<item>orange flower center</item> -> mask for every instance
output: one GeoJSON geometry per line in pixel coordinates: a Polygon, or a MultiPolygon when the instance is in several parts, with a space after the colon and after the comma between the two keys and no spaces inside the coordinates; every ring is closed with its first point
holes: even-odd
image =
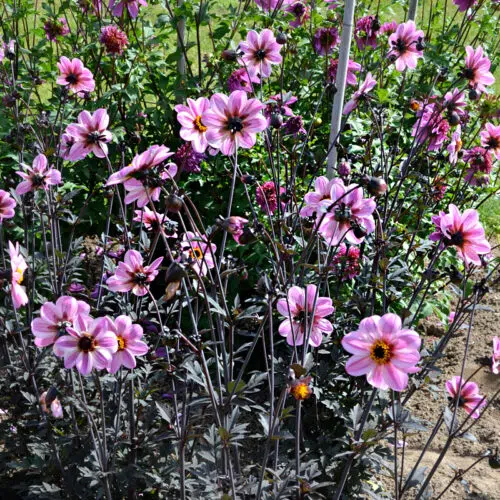
{"type": "Polygon", "coordinates": [[[303,382],[301,382],[291,387],[291,392],[293,396],[296,400],[304,400],[308,398],[311,394],[311,390],[308,384],[303,382]]]}
{"type": "Polygon", "coordinates": [[[207,127],[203,125],[203,124],[201,120],[201,116],[199,115],[194,119],[193,123],[196,129],[199,131],[203,133],[204,132],[207,130],[207,127]]]}
{"type": "Polygon", "coordinates": [[[462,141],[459,137],[456,141],[456,150],[457,152],[461,150],[462,149],[462,145],[463,145],[462,141]]]}
{"type": "Polygon", "coordinates": [[[194,247],[194,248],[189,250],[189,255],[191,259],[199,260],[202,259],[203,255],[203,254],[200,248],[198,247],[194,247]]]}
{"type": "Polygon", "coordinates": [[[118,347],[118,351],[121,351],[125,349],[127,345],[126,341],[123,337],[119,336],[117,336],[118,347]]]}
{"type": "Polygon", "coordinates": [[[378,364],[385,364],[389,363],[392,357],[392,346],[391,346],[382,340],[377,340],[372,346],[370,352],[370,358],[378,364]]]}

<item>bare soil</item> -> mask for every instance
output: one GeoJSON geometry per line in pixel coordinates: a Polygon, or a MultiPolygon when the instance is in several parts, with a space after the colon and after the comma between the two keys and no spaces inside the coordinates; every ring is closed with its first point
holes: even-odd
{"type": "MultiPolygon", "coordinates": [[[[455,439],[431,482],[432,498],[436,499],[447,486],[458,470],[464,471],[489,449],[493,450],[500,449],[500,402],[498,398],[485,412],[471,431],[477,442],[465,439],[455,439]]],[[[492,339],[495,335],[500,337],[500,287],[488,294],[482,304],[488,306],[492,310],[477,310],[475,314],[465,373],[467,379],[475,370],[480,369],[471,379],[478,384],[481,394],[490,397],[500,388],[500,375],[494,375],[491,371],[492,339]]],[[[447,394],[444,387],[445,381],[460,373],[467,331],[462,329],[449,343],[444,357],[437,366],[443,372],[434,385],[443,390],[437,393],[426,389],[417,392],[407,405],[415,416],[433,427],[447,401],[447,394]]],[[[463,476],[464,481],[456,480],[440,499],[446,500],[478,499],[485,500],[500,500],[500,469],[493,469],[485,458],[463,476]]],[[[406,475],[418,459],[429,436],[429,432],[418,432],[407,438],[404,453],[404,471],[406,475]]],[[[447,429],[444,424],[430,446],[421,463],[429,472],[439,456],[447,439],[447,429]]],[[[393,491],[394,482],[389,473],[383,477],[379,477],[386,491],[393,491]]],[[[434,328],[425,327],[427,334],[434,335],[439,333],[440,326],[436,324],[434,328]]],[[[459,417],[462,422],[468,416],[463,409],[459,409],[459,417]]],[[[403,498],[414,498],[416,492],[413,491],[403,498]]],[[[398,449],[398,459],[401,463],[402,450],[398,449]]],[[[432,337],[426,336],[423,341],[432,342],[432,337]]]]}

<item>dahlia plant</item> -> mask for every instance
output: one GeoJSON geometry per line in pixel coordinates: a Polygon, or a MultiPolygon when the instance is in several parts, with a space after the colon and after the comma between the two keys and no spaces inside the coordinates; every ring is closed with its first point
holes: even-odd
{"type": "Polygon", "coordinates": [[[1,12],[0,71],[0,389],[0,487],[4,498],[292,498],[440,498],[466,484],[478,462],[498,467],[498,431],[482,442],[484,426],[497,426],[499,388],[484,381],[498,380],[500,343],[494,331],[483,332],[484,317],[494,325],[492,308],[481,303],[500,285],[494,213],[498,211],[500,134],[496,79],[498,2],[418,2],[398,2],[410,15],[395,15],[388,1],[376,4],[317,0],[250,0],[246,2],[103,0],[37,2],[8,0],[1,12]],[[472,465],[442,484],[436,475],[464,440],[471,440],[472,465]]]}

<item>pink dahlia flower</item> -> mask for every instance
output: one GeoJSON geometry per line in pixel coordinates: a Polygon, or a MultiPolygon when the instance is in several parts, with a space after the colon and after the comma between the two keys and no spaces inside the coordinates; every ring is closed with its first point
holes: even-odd
{"type": "Polygon", "coordinates": [[[495,374],[500,374],[500,339],[497,335],[493,339],[493,344],[492,365],[492,372],[495,374]]]}
{"type": "Polygon", "coordinates": [[[382,24],[382,25],[379,32],[381,34],[390,35],[396,32],[398,25],[396,21],[392,21],[382,24]]]}
{"type": "Polygon", "coordinates": [[[0,189],[0,224],[4,221],[2,220],[13,218],[15,214],[15,210],[16,204],[15,200],[11,197],[9,193],[5,191],[0,189]]]}
{"type": "Polygon", "coordinates": [[[211,107],[203,116],[203,122],[208,128],[206,135],[209,144],[227,156],[235,154],[238,147],[249,149],[255,145],[257,133],[263,131],[267,125],[266,118],[260,113],[264,106],[258,99],[248,99],[246,93],[242,91],[235,91],[228,96],[218,93],[214,94],[211,99],[211,107]]]}
{"type": "Polygon", "coordinates": [[[108,367],[112,359],[112,355],[118,350],[118,343],[116,335],[113,333],[111,320],[107,317],[102,317],[94,319],[86,315],[80,315],[76,317],[73,326],[66,329],[69,335],[65,335],[57,339],[54,348],[54,352],[59,356],[64,358],[64,366],[68,369],[75,367],[82,375],[86,376],[90,374],[93,368],[100,369],[104,369],[108,367]]]}
{"type": "Polygon", "coordinates": [[[417,333],[408,329],[402,329],[401,319],[396,314],[388,313],[381,317],[376,315],[363,319],[360,323],[358,330],[349,333],[342,340],[342,346],[353,356],[347,361],[346,370],[349,375],[356,376],[366,375],[368,383],[374,387],[384,390],[391,389],[395,391],[402,391],[408,386],[408,374],[416,373],[421,369],[415,365],[420,361],[420,352],[421,340],[417,333]]]}
{"type": "Polygon", "coordinates": [[[495,155],[498,160],[500,160],[500,125],[496,126],[491,123],[486,123],[485,128],[480,133],[482,146],[490,151],[495,155]]]}
{"type": "Polygon", "coordinates": [[[112,138],[111,132],[107,130],[109,123],[109,116],[105,109],[100,108],[91,114],[87,111],[82,111],[78,117],[78,123],[72,124],[67,127],[66,133],[73,137],[75,141],[68,154],[69,160],[76,161],[85,158],[88,154],[92,153],[99,158],[105,158],[108,153],[108,147],[106,143],[110,142],[112,138]]]}
{"type": "Polygon", "coordinates": [[[164,164],[165,160],[175,154],[164,146],[153,145],[144,152],[135,156],[131,164],[118,172],[111,175],[106,185],[112,185],[123,183],[125,188],[128,192],[124,200],[126,204],[137,202],[137,206],[141,208],[153,201],[158,201],[161,191],[161,187],[167,180],[171,179],[177,174],[178,170],[177,165],[171,162],[164,164]]]}
{"type": "Polygon", "coordinates": [[[428,148],[429,151],[440,150],[444,142],[448,137],[450,126],[448,121],[444,119],[435,104],[429,104],[417,112],[417,119],[412,130],[412,136],[416,137],[417,143],[422,144],[426,141],[429,141],[428,148]]]}
{"type": "Polygon", "coordinates": [[[26,287],[22,285],[24,278],[24,274],[28,267],[24,258],[20,253],[19,243],[13,244],[9,240],[9,251],[11,270],[11,296],[15,310],[27,304],[29,300],[26,291],[26,287]]]}
{"type": "Polygon", "coordinates": [[[63,409],[61,404],[58,398],[56,397],[50,401],[50,410],[47,406],[46,396],[47,398],[48,391],[44,391],[40,396],[39,401],[43,411],[48,414],[51,413],[54,418],[63,418],[63,409]]]}
{"type": "Polygon", "coordinates": [[[380,29],[380,25],[378,19],[374,16],[370,15],[362,18],[358,20],[355,27],[355,31],[354,35],[358,48],[361,50],[368,46],[376,48],[377,44],[377,34],[380,29]]]}
{"type": "Polygon", "coordinates": [[[207,127],[203,124],[203,114],[210,109],[210,101],[202,96],[196,100],[187,98],[187,106],[181,104],[174,106],[177,113],[177,119],[181,125],[180,135],[182,139],[191,143],[195,152],[200,153],[204,153],[208,146],[208,142],[206,136],[207,127]]]}
{"type": "Polygon", "coordinates": [[[450,113],[456,112],[460,117],[466,116],[465,108],[467,104],[465,100],[465,93],[456,88],[454,90],[445,94],[443,107],[450,113]]]}
{"type": "Polygon", "coordinates": [[[459,255],[467,265],[472,264],[481,265],[481,261],[479,255],[487,254],[491,251],[491,247],[486,239],[484,230],[479,221],[479,215],[477,211],[473,209],[466,209],[462,215],[454,204],[450,204],[448,214],[442,211],[437,215],[432,217],[432,221],[436,227],[436,231],[428,237],[433,241],[442,241],[442,246],[455,246],[459,255]]]}
{"type": "Polygon", "coordinates": [[[116,26],[112,25],[101,27],[101,33],[99,37],[99,41],[105,46],[107,53],[121,55],[126,48],[129,42],[126,33],[121,30],[116,26]]]}
{"type": "Polygon", "coordinates": [[[310,17],[310,12],[311,10],[309,5],[307,5],[306,1],[293,1],[289,2],[289,4],[285,11],[292,14],[296,18],[292,21],[290,21],[289,26],[296,28],[302,26],[310,17]]]}
{"type": "Polygon", "coordinates": [[[244,232],[245,226],[249,223],[248,219],[238,216],[231,216],[224,221],[222,225],[232,236],[235,241],[239,244],[241,244],[240,239],[244,232]]]}
{"type": "Polygon", "coordinates": [[[73,93],[83,94],[85,92],[92,92],[95,88],[95,82],[91,71],[85,67],[80,59],[76,58],[71,60],[64,56],[63,55],[57,65],[61,74],[55,82],[60,85],[68,86],[73,93]]]}
{"type": "MultiPolygon", "coordinates": [[[[278,206],[278,196],[276,190],[276,184],[272,181],[268,181],[259,186],[256,189],[256,198],[257,202],[262,210],[266,213],[271,215],[277,210],[278,206]]],[[[281,186],[279,191],[280,195],[285,193],[285,189],[281,186]]],[[[285,203],[281,203],[282,211],[285,207],[285,203]]]]}
{"type": "Polygon", "coordinates": [[[23,180],[16,188],[16,193],[20,195],[39,189],[48,190],[50,185],[57,185],[61,183],[61,173],[57,170],[52,168],[48,168],[48,164],[46,156],[41,153],[34,158],[32,167],[25,166],[26,172],[20,171],[16,172],[23,180]]]}
{"type": "MultiPolygon", "coordinates": [[[[347,74],[346,81],[347,84],[352,86],[357,85],[357,79],[355,73],[361,70],[361,65],[349,59],[348,64],[347,74]]],[[[338,66],[338,59],[332,59],[329,66],[328,71],[328,76],[331,82],[335,82],[336,81],[338,66]]]]}
{"type": "Polygon", "coordinates": [[[447,148],[449,155],[449,160],[451,164],[455,165],[458,159],[458,154],[462,147],[461,132],[461,127],[459,124],[453,133],[451,141],[447,148]]]}
{"type": "Polygon", "coordinates": [[[122,315],[117,317],[114,321],[110,321],[111,330],[116,336],[118,346],[116,352],[113,353],[111,363],[107,366],[109,372],[113,374],[117,372],[121,366],[131,369],[136,368],[136,361],[135,357],[145,355],[148,351],[148,345],[140,339],[143,337],[143,330],[141,326],[137,324],[133,324],[131,319],[128,316],[122,315]]]}
{"type": "Polygon", "coordinates": [[[177,238],[176,228],[177,224],[166,216],[166,214],[161,213],[151,210],[146,206],[139,210],[135,210],[135,216],[133,220],[136,222],[143,223],[147,230],[152,231],[155,233],[159,232],[168,238],[177,238]]]}
{"type": "MultiPolygon", "coordinates": [[[[111,175],[108,180],[106,185],[108,186],[122,183],[126,185],[127,181],[135,178],[140,179],[144,179],[148,172],[160,165],[168,158],[175,154],[169,150],[169,148],[163,145],[154,145],[149,147],[146,151],[135,156],[130,165],[111,175]]],[[[171,168],[170,162],[166,167],[171,168]]],[[[176,172],[171,174],[175,175],[176,172]]]]}
{"type": "Polygon", "coordinates": [[[70,153],[71,149],[75,143],[75,138],[69,134],[65,132],[62,136],[59,145],[59,156],[65,160],[70,160],[70,153]]]}
{"type": "Polygon", "coordinates": [[[339,184],[343,187],[344,185],[341,179],[336,178],[331,180],[324,176],[321,176],[316,179],[314,184],[315,190],[306,194],[304,197],[304,205],[300,212],[300,217],[310,217],[314,215],[321,215],[324,200],[330,201],[332,188],[335,184],[339,184]]]}
{"type": "Polygon", "coordinates": [[[227,85],[229,92],[233,92],[239,90],[244,91],[250,93],[254,92],[253,83],[260,83],[260,78],[256,75],[250,75],[247,69],[243,67],[236,70],[231,74],[227,81],[227,85]]]}
{"type": "Polygon", "coordinates": [[[473,418],[476,419],[480,416],[481,410],[487,403],[486,399],[479,394],[479,389],[476,383],[472,382],[465,382],[460,376],[456,376],[446,382],[446,389],[452,399],[455,405],[457,397],[459,401],[459,407],[463,407],[468,414],[473,418]]]}
{"type": "Polygon", "coordinates": [[[40,317],[34,319],[31,323],[31,328],[32,332],[35,337],[35,345],[40,348],[54,344],[58,337],[66,333],[66,327],[73,326],[75,320],[78,315],[88,315],[90,311],[90,307],[86,302],[78,300],[69,296],[60,296],[55,303],[51,302],[47,302],[42,305],[40,312],[40,317]]]}
{"type": "Polygon", "coordinates": [[[111,291],[120,292],[127,292],[131,291],[135,296],[143,296],[148,293],[149,285],[156,277],[159,272],[158,268],[163,260],[163,257],[156,258],[149,266],[143,266],[143,257],[137,250],[128,250],[125,255],[123,262],[119,262],[114,275],[107,279],[106,283],[111,291]]]}
{"type": "Polygon", "coordinates": [[[266,12],[270,12],[274,11],[277,7],[282,7],[287,4],[290,3],[290,0],[254,0],[255,4],[257,5],[266,12]]]}
{"type": "Polygon", "coordinates": [[[457,7],[459,11],[464,12],[468,10],[470,8],[477,3],[477,0],[453,0],[453,2],[457,7]]]}
{"type": "Polygon", "coordinates": [[[282,62],[282,57],[280,54],[281,46],[277,43],[272,31],[268,29],[264,29],[260,34],[253,30],[250,30],[247,35],[246,41],[240,43],[239,48],[243,53],[242,60],[250,76],[260,75],[261,78],[268,78],[271,74],[271,66],[282,62]]]}
{"type": "Polygon", "coordinates": [[[136,19],[138,15],[139,11],[139,5],[146,7],[149,6],[145,0],[121,0],[117,2],[116,0],[110,0],[109,7],[113,15],[118,17],[122,17],[125,8],[128,10],[129,14],[132,19],[136,19]]]}
{"type": "Polygon", "coordinates": [[[493,168],[493,161],[490,151],[481,147],[475,147],[469,150],[465,150],[462,159],[469,164],[464,180],[473,186],[481,186],[488,185],[490,181],[490,174],[493,168]]]}
{"type": "Polygon", "coordinates": [[[285,337],[288,344],[292,346],[296,346],[303,345],[306,337],[309,336],[309,345],[316,347],[321,345],[323,338],[323,334],[330,335],[333,330],[333,325],[325,317],[331,315],[335,310],[329,297],[317,297],[317,289],[316,285],[309,284],[305,289],[295,286],[290,288],[286,299],[281,299],[277,301],[277,309],[280,314],[286,318],[279,326],[279,332],[281,336],[285,337]]]}
{"type": "Polygon", "coordinates": [[[198,275],[203,276],[207,275],[209,269],[212,269],[215,265],[214,259],[215,257],[216,245],[208,242],[204,236],[189,231],[184,233],[183,238],[180,244],[182,255],[179,259],[191,266],[191,267],[198,275]]]}
{"type": "Polygon", "coordinates": [[[46,21],[44,25],[44,29],[46,34],[46,38],[50,41],[57,41],[58,37],[63,37],[69,34],[70,30],[66,20],[64,17],[57,19],[50,19],[46,21]]]}
{"type": "Polygon", "coordinates": [[[424,34],[422,30],[417,30],[414,21],[410,21],[398,25],[396,32],[389,37],[389,44],[391,48],[388,54],[388,57],[395,60],[396,70],[401,71],[407,68],[412,69],[416,67],[418,59],[423,56],[423,43],[424,34]]]}
{"type": "Polygon", "coordinates": [[[482,47],[478,47],[475,51],[471,46],[467,46],[466,50],[465,67],[462,73],[463,77],[469,80],[469,85],[480,92],[484,92],[487,86],[491,85],[495,82],[495,78],[489,70],[491,65],[491,63],[488,57],[484,56],[482,47]]]}
{"type": "Polygon", "coordinates": [[[371,73],[367,73],[366,78],[360,86],[358,90],[354,93],[350,101],[347,102],[343,110],[343,114],[347,114],[353,111],[358,105],[360,101],[366,98],[368,93],[376,86],[377,82],[373,77],[371,73]]]}
{"type": "Polygon", "coordinates": [[[359,185],[353,184],[345,186],[343,179],[337,179],[337,182],[332,183],[330,193],[330,199],[323,200],[317,212],[317,219],[322,220],[318,230],[329,246],[335,246],[341,242],[344,238],[352,244],[358,244],[364,241],[365,236],[375,230],[375,223],[372,214],[376,207],[376,203],[373,198],[363,198],[363,190],[359,185]]]}
{"type": "Polygon", "coordinates": [[[313,39],[313,45],[315,52],[319,55],[329,55],[338,44],[340,40],[339,34],[337,29],[333,27],[328,28],[318,28],[315,33],[313,39]]]}

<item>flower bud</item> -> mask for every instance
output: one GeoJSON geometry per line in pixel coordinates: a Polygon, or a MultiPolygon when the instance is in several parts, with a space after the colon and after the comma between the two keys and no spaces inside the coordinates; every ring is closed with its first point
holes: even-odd
{"type": "Polygon", "coordinates": [[[166,199],[166,209],[171,212],[176,213],[180,212],[183,206],[183,202],[182,198],[172,193],[166,199]]]}
{"type": "Polygon", "coordinates": [[[469,92],[469,99],[473,101],[477,100],[478,99],[480,95],[476,89],[470,89],[469,92]]]}
{"type": "Polygon", "coordinates": [[[384,179],[378,177],[368,176],[363,177],[363,183],[365,184],[368,191],[371,195],[375,196],[379,196],[385,193],[388,188],[386,183],[384,179]]]}
{"type": "Polygon", "coordinates": [[[238,55],[236,51],[232,49],[227,49],[223,51],[221,55],[222,59],[228,62],[233,62],[237,60],[238,55]]]}
{"type": "Polygon", "coordinates": [[[351,167],[349,162],[344,160],[340,162],[337,168],[338,172],[341,177],[347,177],[350,175],[351,171],[351,167]]]}
{"type": "Polygon", "coordinates": [[[255,176],[249,174],[245,174],[241,176],[240,179],[244,184],[251,185],[255,184],[256,180],[255,176]]]}
{"type": "Polygon", "coordinates": [[[271,127],[275,129],[279,129],[283,124],[283,117],[281,114],[277,113],[273,113],[271,116],[270,123],[271,127]]]}
{"type": "Polygon", "coordinates": [[[186,276],[186,272],[185,267],[181,264],[177,262],[172,262],[169,266],[167,270],[165,279],[166,283],[177,282],[181,281],[182,278],[186,276]]]}
{"type": "Polygon", "coordinates": [[[460,117],[457,112],[453,111],[453,112],[449,114],[448,120],[451,126],[455,126],[459,124],[460,122],[460,117]]]}
{"type": "Polygon", "coordinates": [[[53,386],[51,386],[45,395],[45,404],[48,405],[49,405],[56,399],[57,395],[57,389],[53,386]]]}
{"type": "Polygon", "coordinates": [[[365,226],[361,224],[356,223],[352,220],[351,225],[352,229],[355,236],[360,239],[366,236],[367,234],[367,230],[365,226]]]}
{"type": "Polygon", "coordinates": [[[238,242],[241,245],[245,245],[253,242],[257,239],[256,238],[254,234],[250,228],[246,227],[245,226],[242,233],[239,237],[238,242]]]}
{"type": "Polygon", "coordinates": [[[287,43],[287,36],[285,32],[279,31],[276,37],[276,42],[281,45],[283,45],[287,43]]]}

